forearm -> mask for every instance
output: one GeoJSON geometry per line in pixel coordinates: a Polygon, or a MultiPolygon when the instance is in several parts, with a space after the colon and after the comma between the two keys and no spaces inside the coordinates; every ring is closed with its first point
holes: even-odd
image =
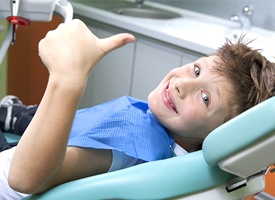
{"type": "Polygon", "coordinates": [[[22,183],[24,179],[24,184],[30,184],[30,188],[34,186],[46,184],[45,183],[49,180],[59,171],[62,166],[67,147],[67,143],[71,127],[78,104],[85,86],[85,82],[79,83],[78,84],[66,82],[50,77],[46,90],[38,109],[32,121],[25,132],[18,145],[12,161],[9,178],[13,184],[14,189],[20,188],[17,184],[22,183]],[[31,183],[27,183],[29,179],[31,183]]]}
{"type": "MultiPolygon", "coordinates": [[[[78,20],[74,20],[69,23],[59,25],[56,30],[48,32],[45,38],[39,42],[39,55],[42,61],[47,68],[50,74],[47,87],[38,109],[33,119],[25,132],[18,145],[13,158],[10,170],[9,179],[9,183],[13,189],[26,193],[30,192],[33,193],[43,191],[53,186],[79,177],[79,171],[75,166],[79,165],[79,161],[83,161],[82,166],[85,170],[83,176],[97,173],[105,160],[100,155],[101,160],[97,159],[90,161],[91,163],[86,162],[87,154],[90,159],[91,152],[86,152],[78,149],[75,153],[69,153],[76,151],[67,151],[67,144],[75,113],[86,84],[90,71],[94,68],[100,59],[109,52],[115,49],[135,40],[133,36],[129,34],[120,34],[104,39],[99,39],[91,33],[87,26],[82,22],[78,20]],[[95,167],[91,170],[89,170],[92,162],[95,167]],[[100,162],[94,162],[95,160],[100,162]]],[[[98,151],[95,155],[99,155],[98,151]]],[[[108,151],[108,159],[110,155],[108,151]]]]}

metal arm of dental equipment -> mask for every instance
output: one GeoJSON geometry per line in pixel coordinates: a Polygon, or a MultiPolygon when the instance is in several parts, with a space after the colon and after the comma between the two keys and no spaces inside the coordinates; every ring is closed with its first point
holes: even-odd
{"type": "Polygon", "coordinates": [[[16,30],[19,25],[29,25],[31,21],[42,21],[47,22],[52,20],[53,14],[57,14],[62,16],[65,23],[73,18],[73,8],[71,4],[66,0],[0,0],[0,18],[6,18],[11,24],[5,39],[2,44],[0,51],[0,64],[1,64],[8,49],[10,45],[15,43],[16,37],[16,30]]]}

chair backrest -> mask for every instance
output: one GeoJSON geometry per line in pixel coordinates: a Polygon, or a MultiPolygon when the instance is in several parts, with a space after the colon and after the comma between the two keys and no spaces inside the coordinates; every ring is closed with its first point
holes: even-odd
{"type": "Polygon", "coordinates": [[[203,144],[203,154],[206,161],[209,165],[219,165],[221,169],[241,177],[248,177],[275,163],[275,158],[274,154],[275,150],[275,97],[273,97],[257,105],[229,121],[216,129],[210,134],[208,135],[203,144]]]}

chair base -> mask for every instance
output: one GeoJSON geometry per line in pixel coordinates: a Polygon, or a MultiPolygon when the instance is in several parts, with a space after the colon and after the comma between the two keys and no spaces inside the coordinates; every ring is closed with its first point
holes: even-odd
{"type": "MultiPolygon", "coordinates": [[[[265,180],[264,176],[260,176],[255,178],[254,178],[246,182],[246,186],[240,187],[230,192],[227,191],[228,185],[229,187],[228,183],[226,183],[211,189],[197,193],[191,194],[190,195],[176,198],[173,199],[177,200],[181,200],[179,199],[186,200],[193,200],[210,199],[217,200],[221,199],[226,200],[230,200],[235,199],[233,200],[241,199],[248,196],[259,193],[260,192],[264,190],[265,186],[265,180]]],[[[238,178],[237,182],[241,182],[242,179],[238,178]]]]}

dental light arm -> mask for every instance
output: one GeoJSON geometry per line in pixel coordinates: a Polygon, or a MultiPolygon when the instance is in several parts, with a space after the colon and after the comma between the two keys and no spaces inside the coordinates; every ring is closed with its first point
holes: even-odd
{"type": "Polygon", "coordinates": [[[73,16],[73,8],[71,4],[66,0],[59,0],[55,5],[54,13],[60,14],[63,18],[65,23],[68,21],[72,20],[73,16]]]}
{"type": "Polygon", "coordinates": [[[66,0],[0,0],[0,18],[5,18],[12,23],[9,28],[8,33],[1,47],[0,52],[0,64],[1,64],[8,49],[10,44],[14,43],[16,38],[15,37],[16,28],[20,25],[29,25],[31,21],[42,21],[47,22],[52,20],[53,13],[63,16],[64,22],[70,21],[73,17],[73,9],[70,3],[66,0]]]}

